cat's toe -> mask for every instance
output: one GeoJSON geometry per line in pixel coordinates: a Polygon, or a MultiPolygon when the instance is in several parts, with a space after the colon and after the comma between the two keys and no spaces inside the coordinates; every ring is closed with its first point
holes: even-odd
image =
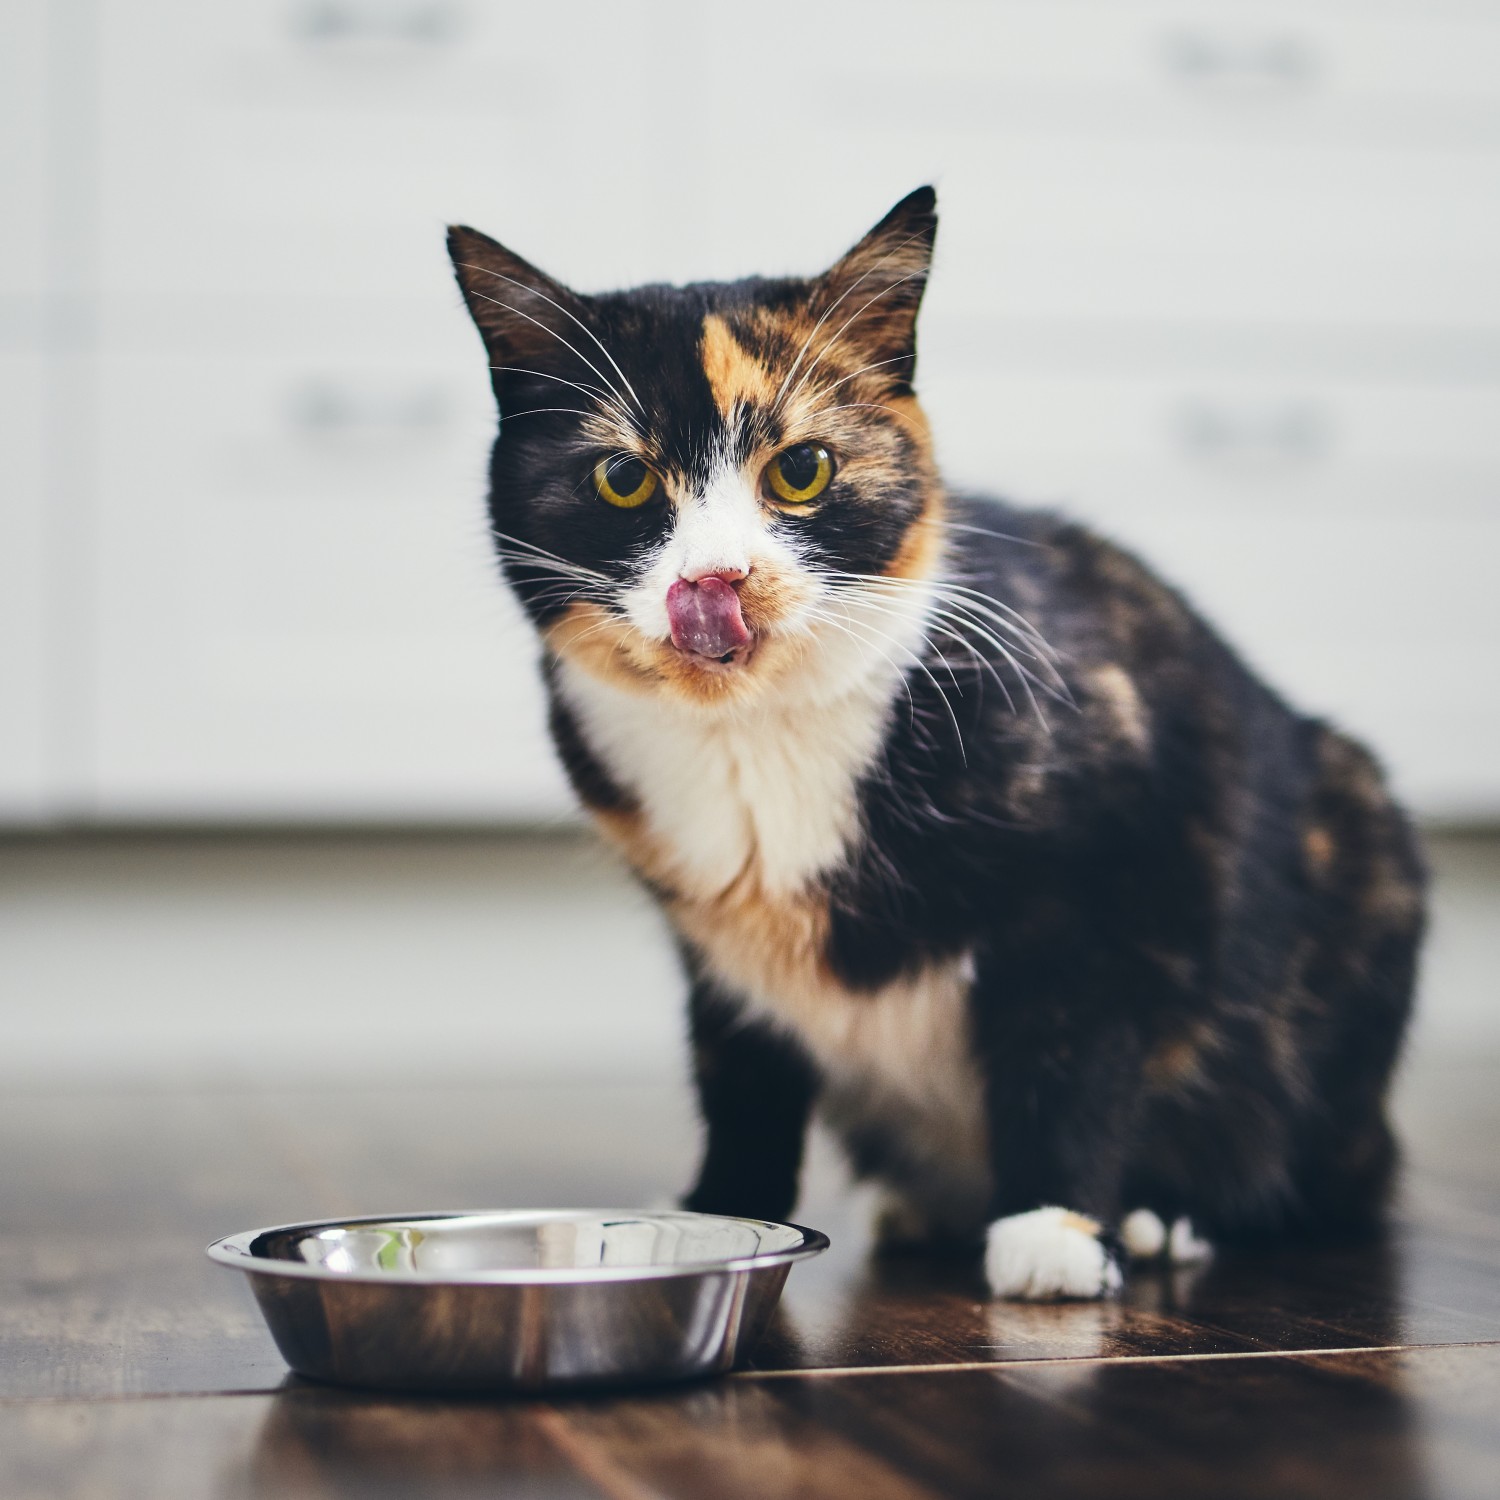
{"type": "Polygon", "coordinates": [[[1139,1208],[1126,1215],[1120,1225],[1120,1241],[1127,1255],[1133,1260],[1152,1260],[1162,1255],[1167,1246],[1168,1234],[1167,1227],[1155,1212],[1146,1208],[1139,1208]]]}
{"type": "Polygon", "coordinates": [[[1185,1265],[1202,1263],[1212,1258],[1213,1248],[1209,1242],[1198,1237],[1194,1232],[1191,1220],[1186,1217],[1178,1217],[1171,1228],[1167,1250],[1168,1258],[1173,1265],[1185,1265]]]}
{"type": "Polygon", "coordinates": [[[1100,1237],[1100,1226],[1096,1221],[1061,1207],[1044,1207],[996,1220],[988,1230],[984,1265],[991,1290],[996,1296],[1024,1300],[1095,1299],[1120,1288],[1121,1270],[1100,1237]]]}

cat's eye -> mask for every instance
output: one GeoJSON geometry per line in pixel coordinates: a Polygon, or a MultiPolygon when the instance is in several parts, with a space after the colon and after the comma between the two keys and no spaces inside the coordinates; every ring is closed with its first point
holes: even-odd
{"type": "Polygon", "coordinates": [[[618,455],[598,461],[595,467],[593,477],[599,496],[613,506],[628,509],[638,508],[652,498],[658,487],[657,475],[644,462],[634,457],[618,455]]]}
{"type": "Polygon", "coordinates": [[[791,446],[772,459],[765,470],[765,482],[770,498],[786,504],[799,505],[813,500],[826,489],[833,475],[833,460],[828,450],[820,444],[808,442],[791,446]]]}

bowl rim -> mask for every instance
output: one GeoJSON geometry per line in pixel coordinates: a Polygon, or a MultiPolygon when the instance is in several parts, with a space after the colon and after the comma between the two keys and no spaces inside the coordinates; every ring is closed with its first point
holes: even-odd
{"type": "Polygon", "coordinates": [[[262,1227],[225,1236],[204,1247],[206,1255],[219,1265],[256,1275],[316,1281],[333,1284],[367,1284],[394,1288],[405,1286],[522,1286],[646,1281],[759,1270],[793,1263],[816,1256],[831,1247],[828,1237],[819,1231],[789,1222],[677,1209],[608,1208],[529,1208],[433,1211],[347,1216],[262,1227]],[[251,1248],[255,1241],[267,1235],[386,1224],[469,1219],[566,1219],[598,1217],[712,1219],[795,1231],[801,1238],[797,1245],[761,1254],[662,1265],[559,1267],[508,1267],[462,1274],[339,1272],[323,1266],[256,1255],[251,1248]]]}

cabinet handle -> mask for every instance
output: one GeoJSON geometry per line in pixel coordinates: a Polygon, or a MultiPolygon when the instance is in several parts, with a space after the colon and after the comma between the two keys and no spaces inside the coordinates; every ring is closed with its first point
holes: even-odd
{"type": "Polygon", "coordinates": [[[1288,468],[1309,466],[1327,458],[1333,442],[1333,423],[1327,410],[1315,402],[1298,399],[1256,403],[1196,398],[1183,402],[1173,415],[1172,424],[1178,446],[1193,460],[1226,468],[1288,468]]]}
{"type": "Polygon", "coordinates": [[[1184,28],[1167,33],[1162,39],[1161,54],[1169,75],[1182,84],[1228,91],[1284,94],[1309,88],[1316,82],[1322,66],[1316,46],[1306,38],[1293,33],[1276,33],[1259,36],[1243,36],[1184,28]]]}
{"type": "Polygon", "coordinates": [[[449,44],[457,40],[462,31],[463,14],[451,0],[303,0],[289,13],[290,30],[299,41],[315,44],[344,43],[373,43],[423,45],[449,44]]]}

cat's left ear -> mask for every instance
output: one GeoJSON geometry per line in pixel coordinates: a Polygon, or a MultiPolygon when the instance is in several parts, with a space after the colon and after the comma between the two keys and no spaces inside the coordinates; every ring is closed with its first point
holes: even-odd
{"type": "Polygon", "coordinates": [[[833,336],[869,351],[873,360],[890,361],[884,366],[899,384],[909,384],[915,369],[915,333],[917,316],[930,267],[937,226],[936,191],[928,185],[906,196],[836,264],[813,282],[813,310],[833,336]]]}
{"type": "Polygon", "coordinates": [[[586,307],[579,296],[491,238],[466,226],[451,226],[448,232],[448,248],[463,296],[488,350],[497,391],[506,373],[527,369],[551,370],[567,359],[580,323],[586,322],[586,307]]]}

